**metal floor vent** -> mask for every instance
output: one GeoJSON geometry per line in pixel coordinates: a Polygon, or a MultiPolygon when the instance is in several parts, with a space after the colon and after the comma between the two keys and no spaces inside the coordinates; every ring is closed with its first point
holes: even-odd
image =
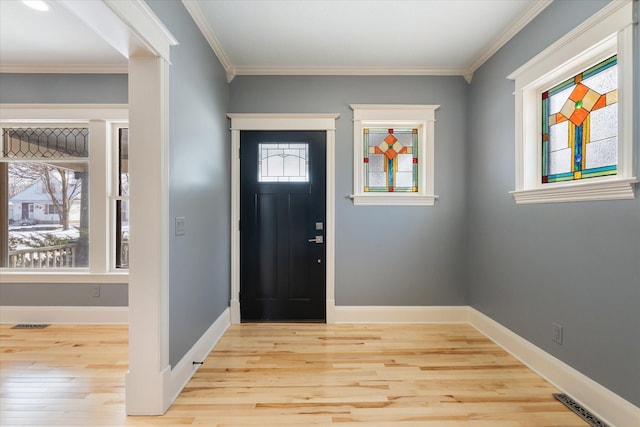
{"type": "Polygon", "coordinates": [[[18,324],[12,327],[10,328],[12,329],[44,329],[51,325],[48,324],[18,324]]]}
{"type": "Polygon", "coordinates": [[[602,421],[578,403],[565,394],[554,393],[553,396],[562,403],[583,419],[592,427],[611,427],[602,421]]]}

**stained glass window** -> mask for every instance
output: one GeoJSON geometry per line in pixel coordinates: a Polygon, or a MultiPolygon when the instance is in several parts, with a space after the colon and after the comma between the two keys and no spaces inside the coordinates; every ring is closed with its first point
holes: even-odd
{"type": "Polygon", "coordinates": [[[617,174],[618,148],[618,83],[617,56],[612,56],[542,93],[542,183],[549,183],[617,174]]]}
{"type": "Polygon", "coordinates": [[[363,128],[364,151],[363,156],[365,176],[364,192],[418,192],[418,129],[404,128],[389,129],[385,128],[363,128]]]}
{"type": "Polygon", "coordinates": [[[260,143],[258,147],[258,182],[309,182],[309,145],[305,143],[260,143]]]}

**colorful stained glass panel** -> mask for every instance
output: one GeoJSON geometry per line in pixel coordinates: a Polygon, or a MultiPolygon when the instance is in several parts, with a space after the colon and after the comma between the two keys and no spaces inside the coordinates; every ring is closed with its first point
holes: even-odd
{"type": "Polygon", "coordinates": [[[365,179],[364,192],[418,192],[418,130],[410,128],[366,128],[363,130],[364,148],[363,158],[365,179]]]}
{"type": "Polygon", "coordinates": [[[618,124],[617,109],[617,56],[613,56],[589,68],[542,93],[542,182],[546,183],[617,174],[617,134],[618,124]]]}

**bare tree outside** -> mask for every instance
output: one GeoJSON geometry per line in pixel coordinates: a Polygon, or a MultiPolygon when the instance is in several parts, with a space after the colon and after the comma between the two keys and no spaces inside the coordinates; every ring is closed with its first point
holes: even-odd
{"type": "Polygon", "coordinates": [[[0,255],[0,264],[16,268],[87,267],[89,258],[89,222],[88,149],[89,137],[87,128],[79,127],[60,128],[50,127],[18,127],[2,129],[2,157],[6,165],[4,169],[2,199],[7,208],[8,217],[3,228],[0,255]]]}
{"type": "Polygon", "coordinates": [[[70,211],[73,201],[79,197],[82,185],[82,180],[75,178],[76,172],[61,167],[48,165],[43,163],[15,163],[11,165],[9,173],[10,191],[9,189],[10,198],[39,181],[48,194],[52,203],[56,208],[63,230],[68,230],[70,227],[69,219],[70,215],[70,211]]]}

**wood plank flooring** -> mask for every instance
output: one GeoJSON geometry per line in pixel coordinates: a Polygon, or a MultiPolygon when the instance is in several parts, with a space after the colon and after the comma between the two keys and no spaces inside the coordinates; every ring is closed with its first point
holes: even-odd
{"type": "Polygon", "coordinates": [[[52,326],[43,330],[13,330],[7,325],[0,325],[0,425],[120,426],[124,425],[177,426],[192,425],[215,426],[303,426],[318,425],[478,427],[545,426],[588,426],[585,422],[552,397],[557,390],[469,325],[336,325],[314,324],[245,324],[231,326],[166,414],[161,417],[125,417],[124,378],[128,359],[127,328],[120,326],[52,326]]]}

